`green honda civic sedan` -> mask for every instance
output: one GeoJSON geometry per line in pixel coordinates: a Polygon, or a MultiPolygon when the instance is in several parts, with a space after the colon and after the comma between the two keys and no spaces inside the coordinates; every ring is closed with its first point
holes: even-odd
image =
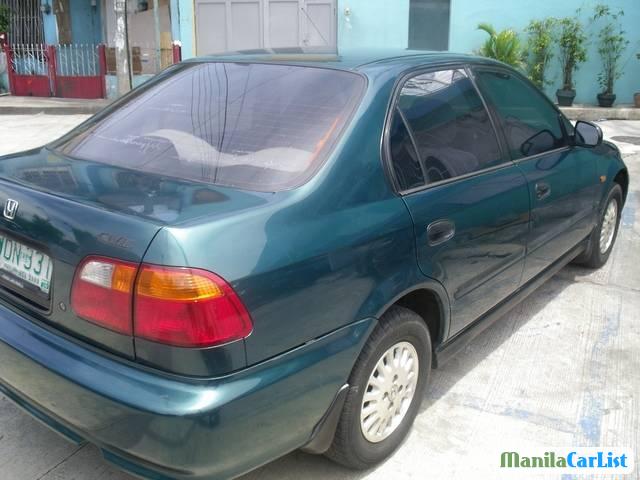
{"type": "Polygon", "coordinates": [[[109,461],[141,478],[228,480],[298,448],[326,455],[349,468],[367,468],[390,456],[410,430],[429,383],[430,372],[566,264],[575,261],[596,269],[605,263],[613,247],[630,179],[617,147],[603,141],[599,127],[585,122],[572,123],[521,74],[495,61],[470,56],[440,53],[360,51],[337,55],[255,52],[193,59],[171,67],[58,140],[42,148],[0,157],[0,392],[70,440],[95,444],[109,461]]]}

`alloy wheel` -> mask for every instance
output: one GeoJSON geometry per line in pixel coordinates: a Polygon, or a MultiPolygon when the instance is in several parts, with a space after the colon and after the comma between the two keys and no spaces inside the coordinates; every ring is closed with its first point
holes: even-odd
{"type": "Polygon", "coordinates": [[[362,434],[369,442],[378,443],[386,439],[398,428],[410,407],[415,394],[419,373],[419,363],[418,354],[414,346],[408,342],[404,341],[395,344],[384,353],[378,361],[370,375],[362,401],[360,420],[362,434]]]}
{"type": "Polygon", "coordinates": [[[603,216],[599,242],[600,248],[600,253],[605,254],[612,245],[616,229],[618,212],[618,205],[615,198],[612,198],[608,204],[603,216]]]}

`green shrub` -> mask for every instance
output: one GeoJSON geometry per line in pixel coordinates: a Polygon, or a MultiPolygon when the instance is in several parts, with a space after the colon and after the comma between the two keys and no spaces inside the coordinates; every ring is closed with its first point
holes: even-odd
{"type": "Polygon", "coordinates": [[[573,75],[578,68],[580,64],[586,61],[586,51],[585,44],[587,40],[582,23],[575,17],[566,17],[558,20],[559,30],[558,42],[559,44],[559,56],[562,73],[562,88],[565,90],[573,90],[573,75]]]}
{"type": "Polygon", "coordinates": [[[591,20],[593,24],[603,24],[598,32],[597,49],[602,61],[601,71],[598,76],[598,80],[604,94],[613,94],[615,81],[620,78],[622,71],[620,64],[621,59],[629,43],[621,24],[620,19],[624,14],[623,9],[615,12],[607,5],[600,4],[595,6],[595,12],[591,20]]]}
{"type": "Polygon", "coordinates": [[[497,32],[491,24],[487,23],[480,23],[477,28],[487,33],[489,37],[477,52],[480,55],[498,60],[517,68],[522,68],[523,64],[523,48],[516,32],[511,29],[507,29],[497,32]]]}
{"type": "Polygon", "coordinates": [[[9,28],[10,22],[11,11],[8,6],[4,5],[0,5],[0,32],[7,32],[9,28]]]}
{"type": "Polygon", "coordinates": [[[528,34],[526,49],[526,63],[527,73],[530,80],[540,88],[543,88],[548,82],[545,75],[549,64],[553,56],[553,51],[555,36],[555,28],[558,21],[554,18],[548,18],[541,20],[532,20],[524,31],[528,34]]]}

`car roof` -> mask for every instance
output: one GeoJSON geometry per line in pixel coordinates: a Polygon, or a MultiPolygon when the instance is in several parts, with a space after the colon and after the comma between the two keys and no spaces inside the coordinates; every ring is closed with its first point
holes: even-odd
{"type": "Polygon", "coordinates": [[[452,62],[479,63],[497,63],[483,57],[457,53],[400,49],[357,48],[351,49],[329,50],[321,48],[308,48],[293,47],[287,48],[246,50],[221,54],[196,57],[186,61],[204,62],[202,61],[289,64],[305,66],[319,66],[344,70],[353,70],[364,71],[370,68],[378,68],[383,64],[391,68],[408,67],[419,65],[438,64],[452,62]]]}

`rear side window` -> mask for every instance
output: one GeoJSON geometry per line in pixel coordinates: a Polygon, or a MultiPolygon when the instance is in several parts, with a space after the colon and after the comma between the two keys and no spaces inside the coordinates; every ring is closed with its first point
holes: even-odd
{"type": "Polygon", "coordinates": [[[147,172],[221,185],[261,191],[277,191],[301,185],[318,169],[360,99],[365,82],[358,74],[328,69],[266,64],[218,63],[194,63],[184,65],[165,78],[135,92],[122,104],[97,121],[71,133],[54,146],[59,152],[70,156],[147,172]]]}
{"type": "Polygon", "coordinates": [[[561,126],[560,115],[535,87],[526,82],[518,76],[504,72],[480,70],[476,74],[479,88],[496,111],[503,130],[513,159],[531,156],[568,145],[561,126]]]}
{"type": "MultiPolygon", "coordinates": [[[[502,156],[495,133],[481,99],[464,70],[454,69],[422,74],[407,80],[402,89],[396,106],[406,121],[413,135],[426,184],[432,183],[472,173],[502,163],[502,156]]],[[[391,152],[397,149],[392,135],[390,141],[391,152]]],[[[393,161],[395,165],[400,159],[394,156],[393,161]]]]}
{"type": "Polygon", "coordinates": [[[395,175],[401,190],[407,190],[422,186],[425,182],[421,164],[405,123],[399,111],[396,109],[392,121],[390,133],[390,140],[391,156],[393,160],[393,167],[395,175]]]}

